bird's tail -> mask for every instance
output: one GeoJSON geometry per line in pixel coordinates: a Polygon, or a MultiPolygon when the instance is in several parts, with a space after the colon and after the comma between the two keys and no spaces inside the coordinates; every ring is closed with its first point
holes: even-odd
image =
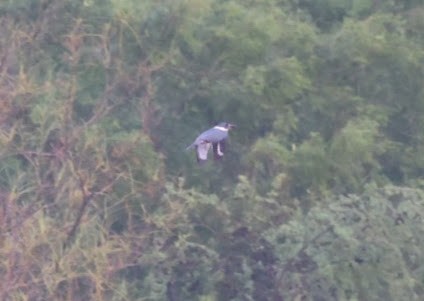
{"type": "Polygon", "coordinates": [[[193,143],[187,147],[186,150],[187,151],[191,149],[195,146],[195,143],[193,143]]]}

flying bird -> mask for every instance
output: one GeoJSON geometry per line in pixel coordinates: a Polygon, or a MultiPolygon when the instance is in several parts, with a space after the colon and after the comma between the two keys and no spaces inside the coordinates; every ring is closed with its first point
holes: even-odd
{"type": "Polygon", "coordinates": [[[196,155],[198,163],[203,163],[207,161],[208,153],[211,147],[212,147],[215,159],[217,160],[222,158],[224,154],[225,150],[225,144],[228,137],[228,131],[236,126],[230,123],[222,122],[210,129],[200,134],[191,145],[187,147],[187,150],[194,148],[196,149],[196,155]]]}

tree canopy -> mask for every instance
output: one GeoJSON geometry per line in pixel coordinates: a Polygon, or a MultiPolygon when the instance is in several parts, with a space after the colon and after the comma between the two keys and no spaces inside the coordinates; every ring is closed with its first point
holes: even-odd
{"type": "Polygon", "coordinates": [[[421,300],[424,293],[424,242],[424,158],[424,8],[422,1],[324,0],[107,0],[3,0],[0,9],[0,300],[84,300],[187,300],[210,301],[249,300],[421,300]],[[193,154],[184,150],[200,132],[221,121],[236,123],[224,160],[199,167],[193,154]]]}

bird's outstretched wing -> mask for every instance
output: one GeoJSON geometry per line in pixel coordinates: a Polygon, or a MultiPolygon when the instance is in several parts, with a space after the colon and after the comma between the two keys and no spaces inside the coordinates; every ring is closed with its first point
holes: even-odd
{"type": "Polygon", "coordinates": [[[226,142],[225,143],[225,139],[222,140],[216,143],[213,143],[213,147],[214,159],[217,160],[221,159],[224,155],[226,142]]]}
{"type": "Polygon", "coordinates": [[[202,142],[196,146],[196,151],[197,161],[200,163],[202,163],[206,161],[207,159],[208,153],[211,146],[211,143],[207,142],[202,142]]]}

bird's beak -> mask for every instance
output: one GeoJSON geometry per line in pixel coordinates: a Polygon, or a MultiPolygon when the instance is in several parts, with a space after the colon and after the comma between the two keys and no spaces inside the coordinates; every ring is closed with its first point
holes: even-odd
{"type": "Polygon", "coordinates": [[[229,124],[229,128],[231,129],[237,127],[235,124],[229,124]]]}

